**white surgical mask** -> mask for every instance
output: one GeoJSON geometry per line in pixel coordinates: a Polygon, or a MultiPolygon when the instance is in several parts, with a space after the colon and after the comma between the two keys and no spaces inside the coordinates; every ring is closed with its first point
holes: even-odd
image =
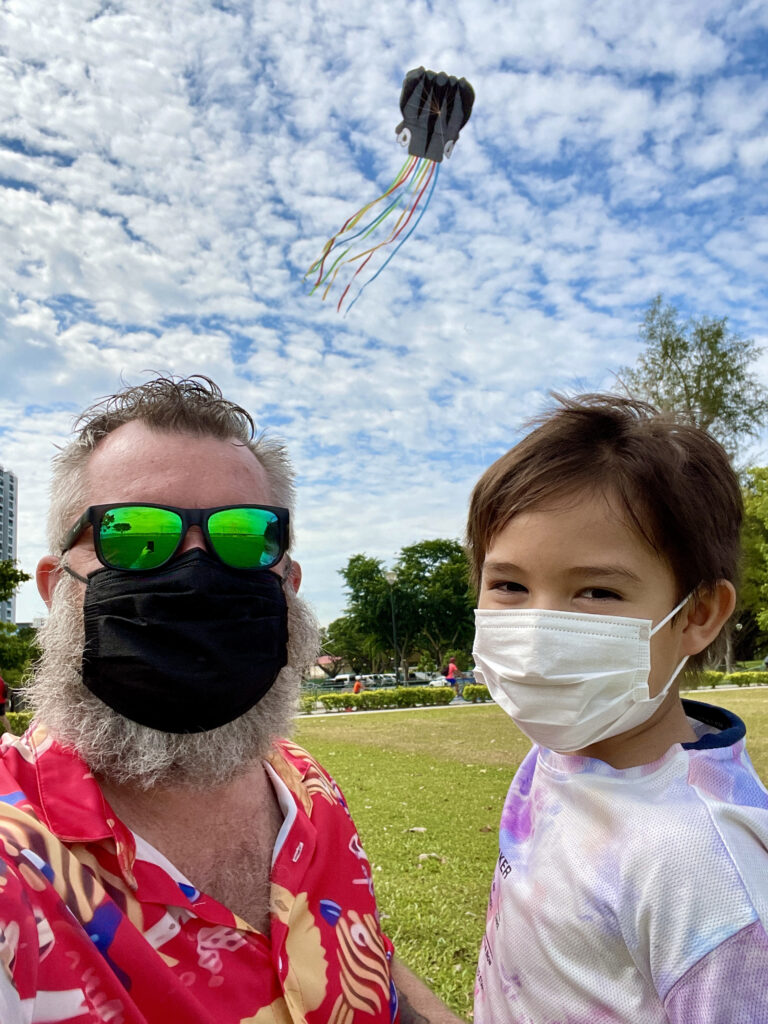
{"type": "Polygon", "coordinates": [[[476,609],[475,614],[476,633],[473,651],[476,677],[487,685],[491,695],[531,740],[559,752],[572,752],[634,728],[648,720],[661,705],[687,660],[683,658],[662,690],[651,698],[648,684],[650,669],[650,640],[687,602],[689,594],[655,628],[651,620],[593,614],[531,609],[476,609]]]}

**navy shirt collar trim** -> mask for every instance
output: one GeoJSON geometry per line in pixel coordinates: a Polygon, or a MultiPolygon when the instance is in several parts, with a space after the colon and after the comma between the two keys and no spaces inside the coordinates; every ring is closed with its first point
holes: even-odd
{"type": "Polygon", "coordinates": [[[689,750],[705,750],[732,746],[746,736],[746,728],[744,722],[732,712],[722,708],[702,702],[682,699],[682,703],[686,716],[719,731],[707,733],[696,741],[683,743],[682,748],[689,750]]]}

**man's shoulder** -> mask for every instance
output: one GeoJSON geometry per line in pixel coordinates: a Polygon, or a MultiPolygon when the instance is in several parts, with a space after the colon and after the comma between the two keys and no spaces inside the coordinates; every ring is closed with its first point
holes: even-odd
{"type": "Polygon", "coordinates": [[[323,806],[326,810],[329,807],[343,808],[345,814],[349,814],[344,796],[333,778],[313,756],[300,746],[287,739],[282,739],[275,742],[268,758],[271,767],[310,815],[313,807],[323,806]]]}
{"type": "Polygon", "coordinates": [[[309,769],[318,770],[327,773],[320,763],[304,748],[287,738],[282,738],[275,741],[273,748],[273,753],[270,757],[270,763],[275,760],[276,753],[304,775],[309,769]]]}

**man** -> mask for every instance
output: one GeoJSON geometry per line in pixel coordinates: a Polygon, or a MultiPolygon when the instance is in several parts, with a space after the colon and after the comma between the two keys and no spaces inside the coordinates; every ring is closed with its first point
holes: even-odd
{"type": "Polygon", "coordinates": [[[456,696],[459,696],[458,684],[459,670],[453,657],[451,657],[448,665],[446,677],[446,682],[453,689],[456,696]]]}
{"type": "Polygon", "coordinates": [[[287,740],[302,671],[317,655],[316,625],[298,594],[302,570],[289,556],[292,474],[283,445],[263,437],[253,440],[253,420],[205,377],[156,380],[114,395],[82,415],[75,440],[55,457],[49,535],[52,553],[40,561],[36,582],[51,612],[40,636],[42,658],[31,690],[37,719],[24,738],[4,737],[0,753],[0,1019],[5,1024],[44,1022],[320,1024],[457,1021],[414,976],[392,959],[392,945],[380,931],[369,865],[339,789],[310,756],[287,740]]]}

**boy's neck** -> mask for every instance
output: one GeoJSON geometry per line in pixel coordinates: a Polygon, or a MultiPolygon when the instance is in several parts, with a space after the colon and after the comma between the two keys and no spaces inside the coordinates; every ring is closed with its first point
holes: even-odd
{"type": "Polygon", "coordinates": [[[678,693],[673,691],[650,719],[633,730],[600,741],[573,753],[577,755],[599,759],[619,770],[651,763],[663,756],[670,747],[677,743],[695,742],[698,738],[685,713],[678,693]]]}

